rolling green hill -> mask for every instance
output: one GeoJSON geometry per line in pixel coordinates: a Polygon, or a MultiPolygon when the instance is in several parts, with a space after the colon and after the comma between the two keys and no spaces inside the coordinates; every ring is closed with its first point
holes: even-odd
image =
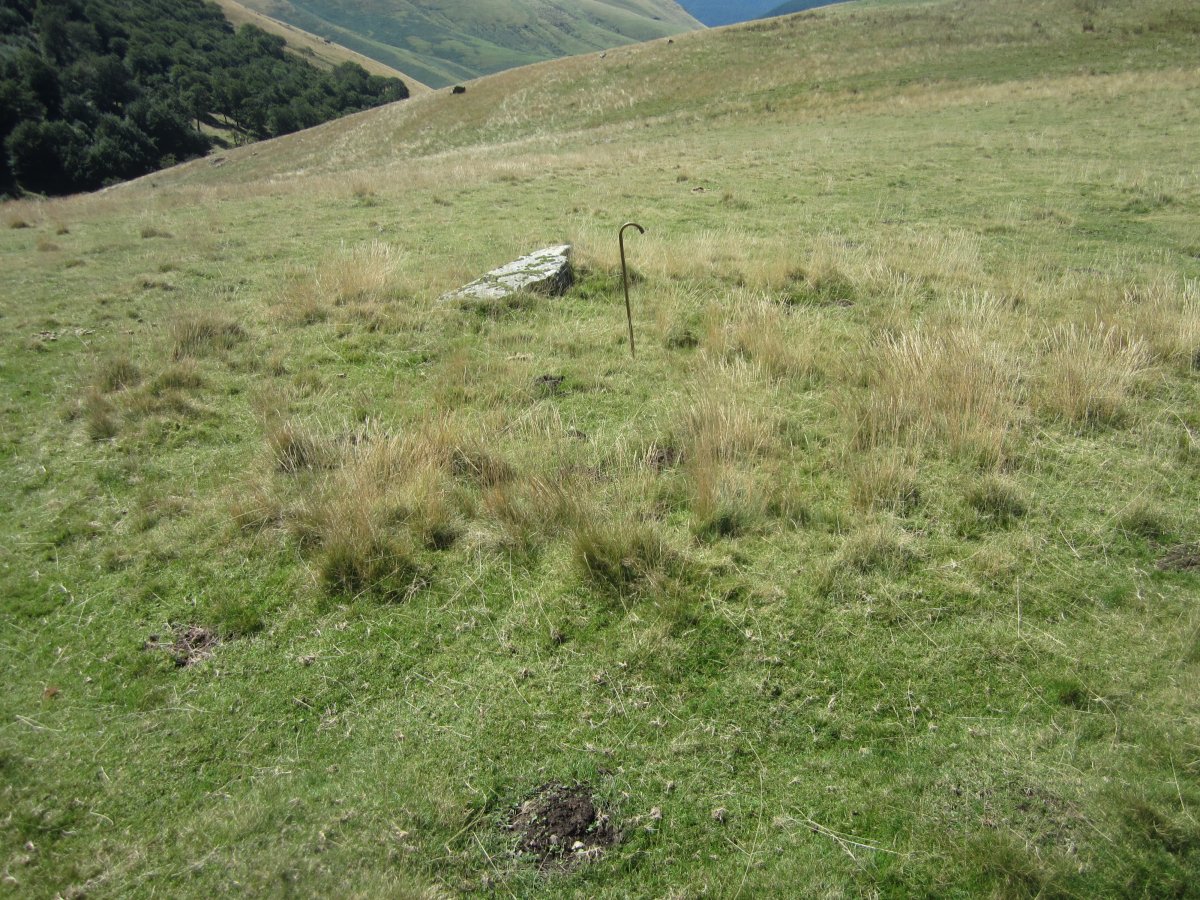
{"type": "Polygon", "coordinates": [[[402,79],[412,93],[419,93],[429,88],[409,75],[376,60],[346,48],[327,39],[320,38],[294,26],[279,22],[249,8],[236,0],[214,0],[233,25],[252,24],[269,33],[273,33],[285,38],[289,48],[295,53],[327,68],[332,68],[344,62],[354,62],[372,74],[402,79]]]}
{"type": "Polygon", "coordinates": [[[407,72],[435,87],[530,63],[664,37],[701,26],[672,0],[584,0],[580,3],[557,0],[506,0],[484,4],[454,0],[426,3],[403,0],[249,0],[244,5],[332,40],[407,72]]]}
{"type": "Polygon", "coordinates": [[[1200,213],[1200,10],[1189,0],[1081,4],[1071,0],[891,0],[695,33],[512,71],[173,168],[98,194],[0,206],[0,890],[23,896],[578,897],[1190,897],[1200,879],[1200,213]],[[452,304],[437,298],[522,252],[573,242],[578,281],[563,297],[452,304]],[[626,232],[637,358],[628,349],[616,230],[631,219],[647,229],[626,232]]]}

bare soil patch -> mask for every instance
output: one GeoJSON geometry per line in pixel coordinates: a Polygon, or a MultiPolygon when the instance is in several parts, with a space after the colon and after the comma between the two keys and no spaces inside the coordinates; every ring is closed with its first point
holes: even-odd
{"type": "Polygon", "coordinates": [[[165,639],[156,634],[150,635],[142,647],[147,650],[160,650],[166,652],[179,667],[188,667],[211,657],[220,640],[216,633],[210,629],[196,625],[179,625],[174,628],[172,634],[165,639]]]}
{"type": "Polygon", "coordinates": [[[536,857],[543,867],[556,864],[569,866],[602,855],[605,850],[615,844],[618,838],[608,816],[597,803],[590,786],[583,784],[572,786],[551,782],[537,789],[515,809],[507,827],[518,834],[518,852],[536,857]]]}
{"type": "Polygon", "coordinates": [[[1200,543],[1189,543],[1175,546],[1169,549],[1156,563],[1156,568],[1162,571],[1180,572],[1200,570],[1200,543]]]}

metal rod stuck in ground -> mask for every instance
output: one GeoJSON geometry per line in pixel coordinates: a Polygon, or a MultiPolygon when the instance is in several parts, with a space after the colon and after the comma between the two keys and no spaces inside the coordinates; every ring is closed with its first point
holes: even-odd
{"type": "Polygon", "coordinates": [[[623,278],[624,294],[627,316],[629,344],[632,358],[636,358],[631,308],[629,294],[629,281],[624,244],[624,231],[633,226],[643,235],[646,230],[639,224],[632,222],[626,222],[619,231],[619,243],[623,278]]]}

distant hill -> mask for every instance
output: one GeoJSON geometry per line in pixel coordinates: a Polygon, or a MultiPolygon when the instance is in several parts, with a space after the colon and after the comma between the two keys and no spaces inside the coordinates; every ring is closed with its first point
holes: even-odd
{"type": "Polygon", "coordinates": [[[334,42],[250,9],[237,0],[214,0],[235,27],[249,23],[267,32],[285,38],[287,49],[319,68],[330,69],[345,62],[353,62],[371,74],[404,80],[411,94],[427,91],[428,87],[407,73],[334,42]]]}
{"type": "Polygon", "coordinates": [[[245,6],[344,46],[407,73],[434,87],[526,64],[659,38],[699,28],[701,24],[674,0],[495,0],[484,5],[473,0],[442,0],[438,5],[410,0],[240,0],[245,6]]]}

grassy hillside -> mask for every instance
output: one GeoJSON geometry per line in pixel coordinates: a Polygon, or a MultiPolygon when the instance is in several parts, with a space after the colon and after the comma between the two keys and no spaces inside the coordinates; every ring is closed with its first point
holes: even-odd
{"type": "Polygon", "coordinates": [[[354,62],[372,74],[403,79],[411,93],[420,93],[428,88],[408,75],[383,63],[323,38],[318,37],[293,26],[277,21],[250,9],[235,0],[215,0],[233,25],[252,24],[268,32],[284,37],[292,51],[325,68],[332,68],[344,62],[354,62]]]}
{"type": "Polygon", "coordinates": [[[532,67],[174,169],[95,196],[0,207],[4,351],[0,375],[0,877],[13,894],[399,896],[1187,896],[1200,877],[1200,611],[1195,602],[1200,561],[1200,243],[1198,12],[1177,0],[1089,6],[1051,0],[843,7],[532,67]],[[488,268],[562,239],[574,241],[581,280],[568,296],[461,308],[435,299],[488,268]],[[530,823],[530,798],[563,795],[577,784],[601,817],[578,849],[556,853],[530,823]],[[628,236],[638,357],[628,358],[615,229],[632,218],[648,229],[628,236]]]}
{"type": "Polygon", "coordinates": [[[673,0],[572,0],[506,0],[484,4],[451,0],[433,4],[403,0],[371,0],[357,3],[344,0],[246,0],[244,5],[334,41],[391,66],[407,71],[434,87],[530,63],[663,37],[701,26],[673,0]]]}

